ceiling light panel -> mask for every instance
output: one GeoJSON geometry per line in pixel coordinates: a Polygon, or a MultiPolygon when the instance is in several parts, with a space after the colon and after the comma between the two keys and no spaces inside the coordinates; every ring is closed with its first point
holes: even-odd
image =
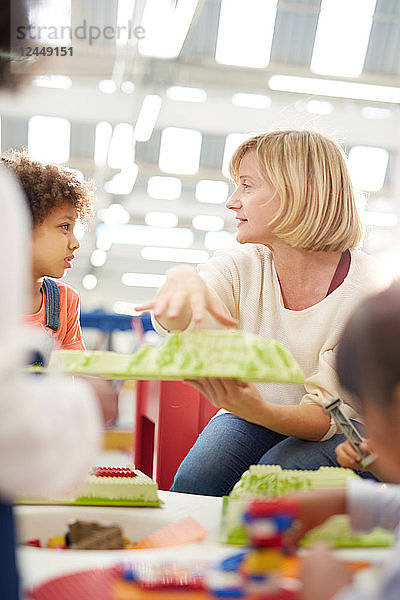
{"type": "Polygon", "coordinates": [[[355,187],[360,190],[373,192],[382,189],[385,179],[389,156],[389,152],[384,148],[365,146],[360,145],[352,147],[349,153],[348,164],[351,178],[355,187]]]}
{"type": "Polygon", "coordinates": [[[201,180],[197,182],[196,187],[195,196],[198,201],[204,203],[221,204],[226,202],[228,195],[229,189],[229,185],[225,181],[211,180],[201,180]]]}
{"type": "Polygon", "coordinates": [[[162,130],[159,159],[159,168],[163,171],[168,173],[189,174],[194,174],[198,171],[199,166],[202,138],[201,134],[198,130],[170,127],[162,130]]]}
{"type": "Polygon", "coordinates": [[[154,227],[173,227],[177,226],[178,222],[178,217],[175,213],[167,212],[152,211],[145,215],[145,224],[154,227]]]}
{"type": "Polygon", "coordinates": [[[270,97],[262,94],[240,93],[235,93],[232,97],[232,103],[237,106],[243,107],[252,108],[264,109],[269,108],[272,102],[270,97]]]}
{"type": "Polygon", "coordinates": [[[166,279],[165,275],[158,274],[144,273],[124,273],[121,278],[122,283],[127,286],[136,287],[152,287],[156,288],[160,287],[164,283],[166,279]]]}
{"type": "Polygon", "coordinates": [[[155,247],[144,247],[141,252],[142,259],[166,262],[190,263],[195,264],[205,263],[209,258],[208,252],[203,250],[183,249],[165,247],[161,248],[155,247]]]}
{"type": "Polygon", "coordinates": [[[149,178],[147,186],[147,192],[152,198],[156,199],[177,200],[181,196],[182,188],[182,184],[180,178],[170,177],[154,176],[149,178]]]}
{"type": "Polygon", "coordinates": [[[133,128],[131,124],[127,123],[119,123],[114,128],[108,152],[108,165],[112,168],[118,169],[126,167],[132,164],[134,160],[134,152],[135,146],[133,134],[133,128]]]}
{"type": "Polygon", "coordinates": [[[189,248],[193,243],[193,232],[191,229],[183,228],[152,227],[144,225],[125,224],[110,228],[104,224],[100,224],[97,228],[97,235],[100,236],[103,232],[108,230],[109,236],[113,244],[141,245],[164,246],[179,248],[189,248]]]}
{"type": "Polygon", "coordinates": [[[56,117],[41,116],[37,115],[30,118],[28,124],[28,152],[33,160],[61,163],[68,161],[70,154],[70,123],[67,119],[56,117]]]}
{"type": "Polygon", "coordinates": [[[207,98],[207,95],[204,89],[191,87],[177,86],[169,86],[166,91],[167,97],[173,100],[198,103],[205,102],[207,98]]]}
{"type": "Polygon", "coordinates": [[[161,108],[162,102],[161,97],[154,94],[150,94],[145,97],[136,122],[134,134],[136,140],[142,142],[148,141],[152,134],[161,108]]]}
{"type": "Polygon", "coordinates": [[[249,0],[245,3],[241,0],[222,0],[215,58],[218,63],[248,67],[263,68],[269,64],[277,7],[277,0],[249,0]]]}

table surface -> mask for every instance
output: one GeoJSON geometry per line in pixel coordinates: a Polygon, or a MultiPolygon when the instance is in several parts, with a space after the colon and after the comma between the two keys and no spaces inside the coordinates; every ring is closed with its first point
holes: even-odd
{"type": "MultiPolygon", "coordinates": [[[[119,550],[97,551],[78,550],[68,551],[22,546],[18,548],[17,555],[22,583],[24,588],[39,584],[52,578],[94,567],[103,567],[117,564],[123,561],[147,561],[163,559],[169,560],[219,560],[239,550],[238,546],[220,544],[218,541],[222,503],[222,498],[160,491],[159,495],[164,503],[161,508],[146,508],[82,507],[68,506],[71,520],[77,515],[82,516],[82,511],[87,511],[87,518],[96,520],[96,514],[109,512],[109,520],[113,521],[113,511],[139,519],[161,518],[164,524],[172,523],[191,515],[208,530],[208,534],[202,541],[180,546],[142,550],[119,550]]],[[[347,560],[367,560],[380,565],[385,559],[389,550],[382,548],[357,548],[336,550],[337,557],[347,560]]],[[[16,520],[28,516],[42,518],[46,515],[55,517],[58,511],[66,511],[66,506],[15,506],[16,520]]]]}

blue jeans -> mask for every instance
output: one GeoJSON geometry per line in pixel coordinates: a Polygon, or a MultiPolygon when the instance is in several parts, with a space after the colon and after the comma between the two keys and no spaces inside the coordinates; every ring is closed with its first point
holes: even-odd
{"type": "MultiPolygon", "coordinates": [[[[312,442],[282,435],[266,428],[246,421],[230,413],[226,413],[217,416],[209,422],[181,464],[175,476],[171,491],[216,496],[228,495],[245,470],[254,464],[275,464],[287,469],[303,469],[314,470],[322,466],[339,466],[334,450],[336,446],[345,440],[344,434],[337,434],[323,442],[312,442]]],[[[359,472],[362,477],[376,479],[371,473],[359,472]]]]}

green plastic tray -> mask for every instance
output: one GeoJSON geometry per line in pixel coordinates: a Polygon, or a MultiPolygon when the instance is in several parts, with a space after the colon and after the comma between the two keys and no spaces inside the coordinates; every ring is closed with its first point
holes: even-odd
{"type": "Polygon", "coordinates": [[[36,370],[60,371],[74,375],[98,376],[108,379],[154,379],[171,380],[192,379],[205,377],[230,378],[246,381],[294,383],[304,383],[304,376],[300,367],[289,351],[274,339],[266,339],[257,335],[235,330],[212,330],[214,331],[176,332],[171,334],[161,346],[157,347],[145,345],[133,354],[121,354],[113,352],[103,352],[57,351],[53,352],[47,369],[32,368],[36,370]]]}
{"type": "MultiPolygon", "coordinates": [[[[245,545],[249,543],[247,535],[242,523],[243,510],[249,498],[261,496],[275,498],[294,491],[310,489],[325,489],[343,487],[349,478],[359,478],[354,472],[348,469],[324,467],[314,471],[284,470],[279,466],[267,465],[254,465],[244,473],[233,489],[230,495],[223,498],[220,539],[224,543],[245,545]]],[[[391,546],[394,541],[394,534],[382,528],[376,528],[367,534],[358,534],[352,531],[349,520],[348,515],[336,515],[327,520],[323,525],[313,530],[301,541],[300,545],[307,546],[318,541],[323,541],[334,547],[384,547],[391,546]]]]}

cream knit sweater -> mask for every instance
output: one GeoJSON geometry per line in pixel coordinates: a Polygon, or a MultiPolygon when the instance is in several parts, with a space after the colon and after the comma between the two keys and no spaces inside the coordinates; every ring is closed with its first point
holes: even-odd
{"type": "MultiPolygon", "coordinates": [[[[224,304],[227,312],[239,321],[239,329],[278,340],[291,352],[304,371],[305,377],[313,382],[305,385],[273,383],[255,385],[263,398],[272,403],[287,405],[306,403],[323,404],[338,396],[345,402],[344,410],[348,417],[361,421],[355,409],[354,402],[339,386],[335,369],[335,349],[341,332],[351,312],[362,299],[382,287],[382,278],[377,260],[359,250],[352,250],[350,268],[347,276],[340,286],[320,302],[303,310],[295,311],[284,307],[279,283],[270,251],[265,245],[248,244],[229,251],[219,251],[205,264],[198,267],[199,274],[224,304]]],[[[196,328],[218,328],[223,327],[209,315],[196,328]]],[[[338,430],[332,419],[330,428],[321,441],[328,439],[338,430]]],[[[165,330],[153,319],[157,331],[165,334],[165,330]]]]}

